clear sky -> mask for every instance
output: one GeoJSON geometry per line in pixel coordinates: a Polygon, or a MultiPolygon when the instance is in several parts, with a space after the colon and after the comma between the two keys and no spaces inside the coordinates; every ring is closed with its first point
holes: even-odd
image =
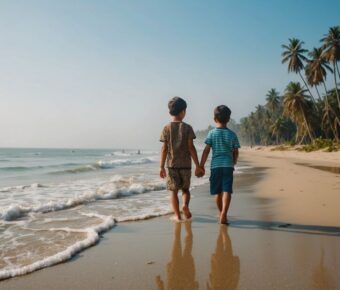
{"type": "Polygon", "coordinates": [[[281,44],[286,43],[289,37],[297,37],[305,41],[307,49],[319,45],[319,40],[330,26],[339,25],[340,1],[290,0],[281,1],[265,0],[202,1],[198,0],[113,1],[29,0],[0,0],[0,147],[69,147],[152,148],[157,147],[160,130],[168,120],[167,102],[170,96],[178,95],[188,100],[187,122],[193,125],[194,129],[201,129],[212,123],[212,110],[216,105],[227,104],[232,110],[232,117],[237,120],[246,115],[259,103],[263,103],[267,90],[273,87],[282,91],[288,82],[297,78],[288,74],[286,66],[281,65],[281,44]]]}

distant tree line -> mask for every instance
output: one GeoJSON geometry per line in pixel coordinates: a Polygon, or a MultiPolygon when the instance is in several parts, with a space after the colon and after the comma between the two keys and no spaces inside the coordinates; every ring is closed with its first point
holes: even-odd
{"type": "Polygon", "coordinates": [[[313,143],[316,138],[331,139],[338,143],[340,130],[340,99],[338,85],[340,74],[338,64],[340,60],[340,26],[330,27],[327,34],[320,40],[321,46],[310,51],[303,48],[303,42],[295,38],[289,39],[288,45],[282,45],[282,63],[288,64],[288,72],[298,74],[302,82],[290,82],[282,94],[273,88],[268,91],[265,104],[257,106],[255,110],[245,117],[234,127],[244,143],[252,145],[267,145],[283,143],[302,144],[313,143]],[[332,77],[333,88],[326,87],[326,76],[332,77]],[[311,88],[316,88],[313,95],[311,88]]]}

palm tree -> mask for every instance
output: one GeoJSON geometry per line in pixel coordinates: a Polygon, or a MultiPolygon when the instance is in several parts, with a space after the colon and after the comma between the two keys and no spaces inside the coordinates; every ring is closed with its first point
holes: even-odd
{"type": "Polygon", "coordinates": [[[308,62],[307,58],[304,54],[308,52],[307,50],[302,48],[302,45],[305,43],[296,38],[293,38],[289,39],[289,45],[282,45],[282,48],[286,49],[282,52],[282,63],[284,63],[288,62],[288,72],[294,72],[298,74],[304,83],[311,97],[314,104],[315,106],[315,101],[313,97],[309,87],[302,75],[301,72],[304,68],[304,62],[308,62]]]}
{"type": "Polygon", "coordinates": [[[270,130],[271,128],[271,134],[276,137],[276,145],[277,143],[278,145],[280,136],[283,136],[286,129],[285,123],[283,118],[281,117],[280,117],[271,125],[270,130]]]}
{"type": "Polygon", "coordinates": [[[308,54],[311,58],[306,67],[305,71],[308,83],[312,86],[315,86],[317,92],[320,99],[322,99],[318,90],[318,85],[323,84],[325,90],[324,101],[324,106],[323,110],[324,114],[322,118],[322,124],[324,128],[326,124],[326,121],[329,127],[330,126],[334,136],[337,138],[335,131],[331,122],[330,115],[331,108],[329,106],[328,98],[327,94],[327,90],[325,82],[327,74],[327,71],[332,73],[333,72],[331,68],[325,58],[323,52],[323,48],[315,48],[308,54]]]}
{"type": "Polygon", "coordinates": [[[250,122],[248,117],[245,117],[240,120],[240,134],[245,138],[247,143],[249,143],[252,147],[253,143],[252,134],[250,122]]]}
{"type": "Polygon", "coordinates": [[[306,95],[306,89],[302,88],[299,82],[291,82],[287,87],[284,96],[283,105],[284,103],[284,114],[292,119],[296,123],[297,128],[296,142],[299,136],[299,135],[303,133],[301,143],[304,138],[305,134],[303,129],[306,129],[309,137],[312,142],[314,140],[313,135],[311,131],[309,123],[306,116],[310,109],[310,96],[306,95]]]}
{"type": "MultiPolygon", "coordinates": [[[[308,83],[313,87],[314,85],[317,88],[318,85],[323,84],[325,88],[326,94],[327,92],[327,88],[326,90],[325,82],[327,74],[327,71],[331,73],[333,72],[323,54],[323,49],[321,48],[312,48],[314,49],[310,52],[309,53],[310,58],[311,56],[311,60],[309,60],[305,70],[308,83]]],[[[319,97],[320,95],[318,91],[319,97]]]]}
{"type": "Polygon", "coordinates": [[[271,89],[270,89],[266,95],[266,106],[268,110],[270,110],[271,113],[277,112],[280,106],[280,102],[281,104],[279,93],[273,88],[271,89]]]}
{"type": "Polygon", "coordinates": [[[340,61],[340,29],[339,25],[334,27],[330,27],[328,33],[320,40],[323,44],[323,48],[324,50],[323,55],[327,61],[331,63],[333,66],[333,73],[336,92],[337,100],[339,108],[340,108],[340,98],[338,89],[337,78],[337,73],[339,78],[340,78],[339,68],[338,67],[337,62],[340,61]]]}

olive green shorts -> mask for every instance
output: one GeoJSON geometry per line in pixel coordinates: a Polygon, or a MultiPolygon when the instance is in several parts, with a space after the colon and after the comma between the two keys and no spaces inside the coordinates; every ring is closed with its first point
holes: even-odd
{"type": "Polygon", "coordinates": [[[171,191],[175,191],[182,190],[182,191],[189,192],[190,187],[191,175],[191,169],[168,168],[167,183],[167,189],[171,191]]]}

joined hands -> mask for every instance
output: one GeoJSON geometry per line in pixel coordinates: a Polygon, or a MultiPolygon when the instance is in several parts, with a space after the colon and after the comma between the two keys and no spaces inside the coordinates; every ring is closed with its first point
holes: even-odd
{"type": "Polygon", "coordinates": [[[196,166],[195,175],[195,176],[199,178],[204,176],[205,175],[205,171],[204,167],[198,166],[197,168],[196,166]]]}

